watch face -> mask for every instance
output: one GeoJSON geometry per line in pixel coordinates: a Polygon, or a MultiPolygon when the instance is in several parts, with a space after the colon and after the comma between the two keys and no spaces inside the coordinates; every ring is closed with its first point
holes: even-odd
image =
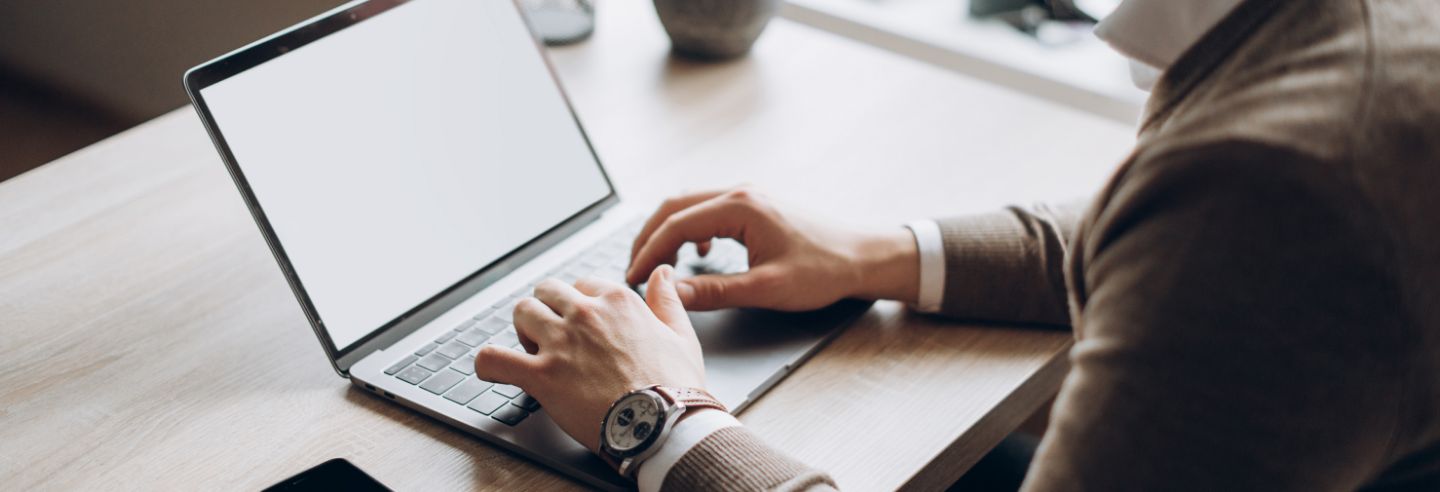
{"type": "Polygon", "coordinates": [[[626,397],[618,403],[607,417],[605,428],[606,444],[613,450],[621,453],[639,448],[650,440],[653,435],[659,431],[664,419],[664,412],[656,396],[646,393],[636,393],[626,397]]]}

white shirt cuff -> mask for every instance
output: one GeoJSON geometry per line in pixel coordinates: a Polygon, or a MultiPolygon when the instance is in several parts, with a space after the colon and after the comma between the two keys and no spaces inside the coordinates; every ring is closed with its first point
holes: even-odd
{"type": "Polygon", "coordinates": [[[658,492],[671,468],[692,448],[713,433],[721,429],[741,425],[731,414],[714,409],[704,409],[682,420],[672,429],[667,439],[655,453],[641,464],[637,476],[637,487],[640,492],[658,492]]]}
{"type": "Polygon", "coordinates": [[[938,224],[932,220],[916,220],[905,225],[914,234],[919,256],[919,294],[913,309],[924,312],[938,312],[942,306],[946,271],[943,239],[938,224]]]}

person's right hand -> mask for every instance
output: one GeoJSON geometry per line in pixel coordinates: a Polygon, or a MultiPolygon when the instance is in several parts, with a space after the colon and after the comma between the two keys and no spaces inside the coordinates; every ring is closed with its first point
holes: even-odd
{"type": "Polygon", "coordinates": [[[644,226],[633,244],[631,264],[625,278],[634,285],[644,281],[660,264],[673,264],[680,246],[694,241],[704,256],[713,238],[732,238],[747,246],[750,270],[733,275],[703,275],[681,280],[675,285],[681,301],[688,310],[709,310],[733,307],[753,307],[793,311],[818,309],[844,298],[889,299],[914,302],[918,294],[918,254],[913,235],[900,227],[888,232],[851,230],[801,217],[796,213],[781,210],[765,197],[747,188],[690,194],[667,199],[644,226]]]}

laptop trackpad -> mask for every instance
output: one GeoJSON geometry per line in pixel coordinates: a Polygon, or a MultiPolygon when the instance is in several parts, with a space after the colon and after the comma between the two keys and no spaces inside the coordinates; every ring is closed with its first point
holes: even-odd
{"type": "Polygon", "coordinates": [[[868,309],[871,303],[867,301],[844,301],[819,311],[792,313],[750,309],[734,309],[706,312],[691,312],[690,316],[703,348],[709,389],[733,411],[739,411],[751,396],[757,397],[833,334],[868,309]]]}

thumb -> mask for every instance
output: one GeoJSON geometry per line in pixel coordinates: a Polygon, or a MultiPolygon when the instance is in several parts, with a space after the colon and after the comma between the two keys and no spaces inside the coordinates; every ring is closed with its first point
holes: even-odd
{"type": "Polygon", "coordinates": [[[760,300],[764,297],[758,288],[758,280],[767,273],[763,270],[752,269],[746,273],[718,275],[714,274],[691,277],[678,282],[677,290],[682,303],[691,310],[703,311],[737,307],[765,307],[760,300]]]}
{"type": "Polygon", "coordinates": [[[662,265],[653,271],[648,281],[645,299],[654,314],[665,324],[678,331],[691,329],[690,321],[680,297],[676,291],[676,286],[673,267],[666,265],[662,265]]]}
{"type": "Polygon", "coordinates": [[[484,344],[479,351],[475,359],[475,377],[482,380],[519,386],[529,391],[530,376],[537,373],[536,368],[538,364],[536,356],[520,351],[491,344],[484,344]]]}

